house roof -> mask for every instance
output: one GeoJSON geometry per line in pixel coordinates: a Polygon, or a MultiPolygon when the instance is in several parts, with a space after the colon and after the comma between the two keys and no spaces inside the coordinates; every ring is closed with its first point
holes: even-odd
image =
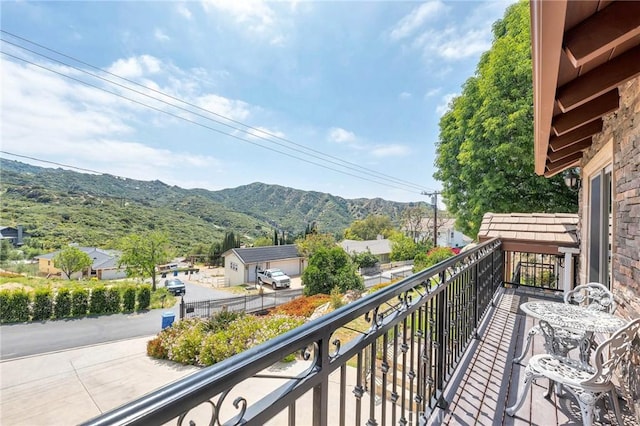
{"type": "Polygon", "coordinates": [[[640,1],[611,0],[583,1],[558,0],[554,1],[530,0],[534,97],[534,134],[535,170],[537,174],[549,177],[580,164],[583,151],[591,146],[593,136],[603,130],[603,116],[619,109],[619,86],[640,74],[640,1]]]}
{"type": "MultiPolygon", "coordinates": [[[[77,247],[78,249],[87,254],[93,259],[92,269],[96,270],[105,269],[112,269],[117,268],[118,259],[120,255],[120,252],[113,250],[104,250],[93,247],[77,247]]],[[[54,252],[34,257],[38,259],[52,260],[62,250],[59,250],[54,252]]]]}
{"type": "Polygon", "coordinates": [[[285,245],[245,248],[238,248],[230,249],[222,255],[225,256],[232,252],[236,254],[241,261],[245,264],[266,262],[270,261],[290,259],[300,257],[296,245],[291,244],[289,245],[285,245]]]}
{"type": "Polygon", "coordinates": [[[356,240],[342,240],[339,244],[345,251],[350,254],[355,252],[357,254],[369,251],[374,255],[382,255],[391,253],[391,241],[387,239],[377,239],[375,240],[360,241],[356,240]]]}
{"type": "Polygon", "coordinates": [[[509,251],[531,252],[557,254],[559,247],[578,247],[577,230],[578,214],[560,213],[551,214],[545,213],[512,213],[504,214],[486,213],[483,218],[478,235],[479,243],[497,237],[502,240],[504,250],[509,251]]]}

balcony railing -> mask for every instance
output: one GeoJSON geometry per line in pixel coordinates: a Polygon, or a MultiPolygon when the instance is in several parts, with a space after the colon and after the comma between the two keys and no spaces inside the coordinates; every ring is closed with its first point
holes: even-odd
{"type": "Polygon", "coordinates": [[[424,423],[435,407],[446,407],[443,392],[466,348],[475,337],[479,323],[491,304],[496,290],[503,283],[503,255],[500,240],[491,240],[473,249],[407,278],[256,347],[166,386],[86,423],[90,425],[135,424],[197,424],[230,425],[246,424],[355,425],[415,424],[424,423]],[[295,353],[300,353],[295,363],[282,363],[283,358],[295,353]]]}

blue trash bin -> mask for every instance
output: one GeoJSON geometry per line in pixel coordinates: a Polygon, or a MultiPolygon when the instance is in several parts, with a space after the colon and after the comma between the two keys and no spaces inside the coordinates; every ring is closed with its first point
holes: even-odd
{"type": "Polygon", "coordinates": [[[173,324],[175,318],[175,314],[172,312],[166,312],[162,314],[162,329],[169,327],[173,324]]]}

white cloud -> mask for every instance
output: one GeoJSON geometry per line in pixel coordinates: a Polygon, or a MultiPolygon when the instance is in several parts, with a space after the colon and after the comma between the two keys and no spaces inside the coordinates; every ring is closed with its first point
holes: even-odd
{"type": "Polygon", "coordinates": [[[147,55],[142,55],[137,57],[132,57],[125,59],[119,59],[110,66],[107,70],[112,73],[125,78],[138,78],[145,75],[158,73],[161,69],[161,61],[153,56],[147,55]]]}
{"type": "Polygon", "coordinates": [[[250,31],[255,32],[263,32],[275,25],[276,16],[272,8],[264,0],[244,0],[240,1],[234,0],[204,0],[202,3],[205,11],[209,12],[213,9],[226,13],[232,17],[236,23],[241,24],[250,31]]]}
{"type": "Polygon", "coordinates": [[[249,117],[250,113],[249,105],[242,101],[229,99],[227,98],[212,94],[207,94],[209,95],[200,96],[195,99],[195,102],[198,106],[207,110],[231,119],[240,121],[245,120],[249,117]]]}
{"type": "Polygon", "coordinates": [[[247,132],[242,132],[242,135],[247,135],[251,138],[260,140],[273,138],[274,136],[278,138],[284,138],[287,136],[283,132],[276,130],[271,129],[264,127],[259,126],[252,129],[247,129],[247,132]]]}
{"type": "Polygon", "coordinates": [[[450,93],[442,96],[441,101],[438,105],[437,104],[436,111],[437,113],[440,117],[446,113],[449,107],[449,103],[457,96],[460,94],[456,93],[450,93]]]}
{"type": "Polygon", "coordinates": [[[160,28],[156,28],[154,32],[154,36],[157,40],[162,41],[169,41],[170,39],[170,37],[163,32],[160,28]]]}
{"type": "Polygon", "coordinates": [[[334,127],[329,130],[328,139],[333,142],[340,143],[353,143],[357,141],[356,135],[352,132],[346,130],[342,128],[338,128],[334,127]]]}
{"type": "Polygon", "coordinates": [[[411,98],[412,96],[412,94],[408,92],[403,92],[399,94],[399,98],[402,100],[406,100],[411,98]]]}
{"type": "Polygon", "coordinates": [[[410,151],[409,147],[404,145],[394,144],[390,144],[388,145],[380,145],[375,147],[371,152],[372,155],[376,157],[392,157],[392,156],[396,157],[408,155],[410,151]]]}
{"type": "Polygon", "coordinates": [[[459,28],[450,27],[442,31],[427,30],[415,39],[413,45],[422,50],[424,55],[428,57],[435,55],[448,60],[458,60],[467,58],[481,53],[487,50],[491,47],[491,33],[489,28],[463,30],[459,28]]]}
{"type": "Polygon", "coordinates": [[[447,6],[439,0],[425,2],[412,10],[409,14],[404,17],[394,26],[390,32],[390,39],[396,41],[408,37],[422,26],[426,22],[443,13],[447,10],[447,6]]]}
{"type": "Polygon", "coordinates": [[[431,89],[425,93],[424,97],[427,98],[429,98],[437,95],[440,93],[442,89],[440,88],[433,88],[435,89],[431,89]]]}
{"type": "Polygon", "coordinates": [[[189,20],[193,19],[192,18],[192,14],[191,12],[184,3],[179,3],[176,8],[177,12],[185,18],[189,20]]]}

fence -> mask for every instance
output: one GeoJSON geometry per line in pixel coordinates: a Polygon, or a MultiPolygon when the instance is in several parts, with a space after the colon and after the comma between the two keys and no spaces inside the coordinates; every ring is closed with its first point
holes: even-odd
{"type": "Polygon", "coordinates": [[[85,423],[89,425],[137,425],[174,423],[178,424],[247,425],[279,424],[324,426],[329,425],[425,424],[435,407],[446,407],[443,391],[468,346],[477,335],[477,328],[489,309],[504,274],[501,242],[494,239],[345,306],[254,348],[199,371],[85,423]],[[294,365],[282,364],[280,360],[294,353],[301,354],[294,365]]]}
{"type": "Polygon", "coordinates": [[[249,312],[260,312],[288,302],[293,299],[302,295],[302,289],[294,289],[290,290],[282,290],[255,295],[246,295],[241,297],[220,299],[199,301],[185,301],[183,296],[180,305],[180,319],[188,317],[209,317],[216,313],[224,310],[228,311],[249,312]]]}
{"type": "Polygon", "coordinates": [[[564,285],[562,282],[562,273],[564,266],[564,255],[558,255],[518,252],[505,252],[506,283],[521,286],[541,288],[548,290],[562,290],[564,285]]]}

